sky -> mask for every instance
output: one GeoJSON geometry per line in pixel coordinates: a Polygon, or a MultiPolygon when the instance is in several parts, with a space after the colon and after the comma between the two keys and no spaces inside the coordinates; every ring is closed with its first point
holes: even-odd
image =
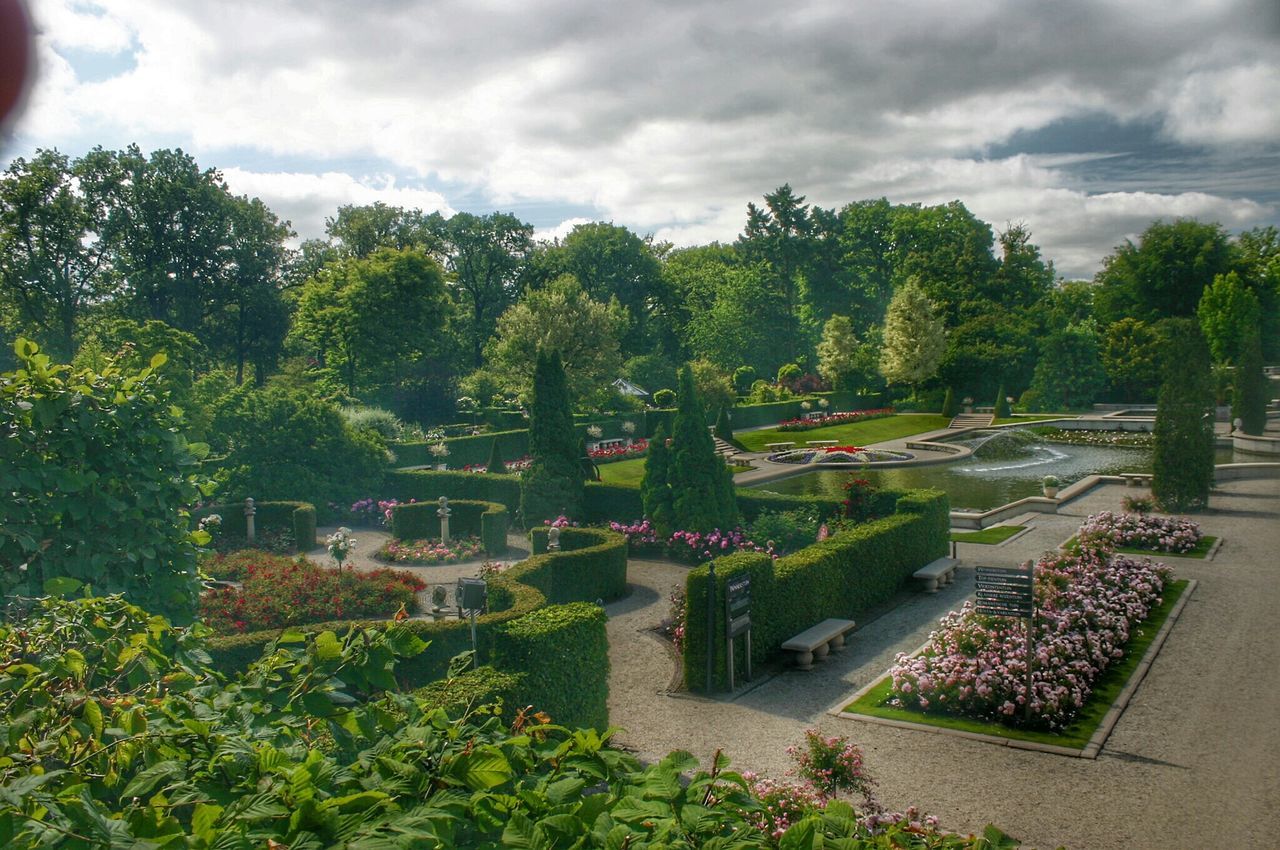
{"type": "Polygon", "coordinates": [[[621,0],[27,0],[37,27],[37,81],[0,157],[8,159],[51,147],[77,157],[95,146],[181,147],[205,167],[217,167],[234,193],[260,197],[304,238],[319,237],[339,205],[381,202],[426,211],[513,212],[546,238],[567,233],[575,223],[605,219],[680,245],[734,240],[745,223],[746,205],[785,183],[824,208],[882,196],[895,203],[944,203],[957,199],[998,232],[1021,222],[1065,278],[1092,277],[1107,254],[1158,218],[1193,217],[1237,230],[1280,223],[1280,1],[1260,0],[973,0],[963,2],[621,0]]]}

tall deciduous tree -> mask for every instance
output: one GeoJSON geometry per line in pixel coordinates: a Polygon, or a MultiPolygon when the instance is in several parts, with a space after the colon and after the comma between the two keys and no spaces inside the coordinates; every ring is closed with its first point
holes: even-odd
{"type": "Polygon", "coordinates": [[[1261,317],[1258,299],[1234,272],[1214,277],[1212,284],[1205,288],[1197,308],[1200,327],[1215,363],[1238,363],[1246,340],[1258,333],[1261,317]]]}
{"type": "Polygon", "coordinates": [[[1031,386],[1036,391],[1041,409],[1056,410],[1076,409],[1089,405],[1105,385],[1105,375],[1100,358],[1097,335],[1090,324],[1071,326],[1048,335],[1043,342],[1040,358],[1036,366],[1031,386]]]}
{"type": "Polygon", "coordinates": [[[535,364],[530,413],[530,466],[522,474],[520,508],[526,526],[532,526],[561,515],[572,517],[580,516],[583,496],[583,480],[571,410],[565,369],[557,351],[540,349],[535,354],[535,364]]]}
{"type": "Polygon", "coordinates": [[[859,361],[859,347],[851,319],[847,316],[834,315],[824,324],[822,338],[817,349],[819,374],[836,390],[852,389],[858,383],[859,361]]]}
{"type": "Polygon", "coordinates": [[[899,289],[890,303],[886,316],[880,365],[881,374],[891,383],[903,383],[915,386],[931,377],[935,374],[945,349],[946,341],[942,320],[936,315],[934,305],[914,278],[899,289]]]}
{"type": "Polygon", "coordinates": [[[496,335],[487,346],[487,370],[502,389],[527,399],[531,388],[537,352],[540,348],[557,351],[566,371],[571,400],[580,401],[599,392],[619,376],[621,365],[619,339],[626,325],[626,312],[614,299],[606,304],[591,299],[573,277],[564,276],[542,289],[528,292],[522,301],[508,309],[498,321],[496,335]]]}
{"type": "Polygon", "coordinates": [[[1157,391],[1160,379],[1160,337],[1155,327],[1145,322],[1131,318],[1126,318],[1107,326],[1100,353],[1104,369],[1111,384],[1119,390],[1124,401],[1132,402],[1152,399],[1157,391]]]}
{"type": "Polygon", "coordinates": [[[1213,393],[1208,350],[1194,321],[1184,320],[1168,334],[1162,365],[1164,377],[1159,393],[1153,439],[1153,470],[1152,493],[1160,507],[1167,511],[1184,511],[1202,508],[1207,504],[1214,474],[1213,393]]]}
{"type": "Polygon", "coordinates": [[[339,255],[358,259],[366,257],[380,248],[404,249],[413,248],[435,254],[441,247],[438,238],[428,224],[428,218],[418,209],[407,210],[378,201],[370,205],[344,205],[339,207],[335,216],[326,219],[326,232],[339,255]]]}
{"type": "Polygon", "coordinates": [[[494,332],[497,320],[519,297],[519,281],[532,250],[532,227],[511,214],[499,212],[483,216],[460,212],[446,220],[437,215],[431,217],[430,226],[443,245],[450,284],[461,307],[463,324],[462,337],[469,345],[473,368],[484,363],[483,348],[494,332]]]}
{"type": "Polygon", "coordinates": [[[0,178],[0,300],[14,312],[18,329],[40,340],[65,359],[74,354],[79,323],[92,305],[108,296],[115,288],[106,267],[105,243],[98,237],[104,215],[103,198],[83,159],[74,163],[56,151],[38,150],[31,160],[15,159],[0,178]]]}
{"type": "Polygon", "coordinates": [[[1230,271],[1231,253],[1226,234],[1220,225],[1201,223],[1188,218],[1169,223],[1157,220],[1142,234],[1137,244],[1127,241],[1104,261],[1104,267],[1096,277],[1095,308],[1102,323],[1107,324],[1128,316],[1148,321],[1169,317],[1193,317],[1205,288],[1218,275],[1230,271]]]}

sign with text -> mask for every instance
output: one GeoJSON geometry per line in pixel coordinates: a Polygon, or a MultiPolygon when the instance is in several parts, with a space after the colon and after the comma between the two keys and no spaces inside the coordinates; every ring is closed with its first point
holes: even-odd
{"type": "Polygon", "coordinates": [[[981,614],[1022,618],[1032,618],[1034,613],[1033,576],[1031,572],[1014,568],[976,567],[977,600],[976,611],[981,614]]]}
{"type": "Polygon", "coordinates": [[[750,576],[744,575],[729,579],[726,583],[726,637],[733,638],[738,636],[751,628],[750,613],[750,576]]]}

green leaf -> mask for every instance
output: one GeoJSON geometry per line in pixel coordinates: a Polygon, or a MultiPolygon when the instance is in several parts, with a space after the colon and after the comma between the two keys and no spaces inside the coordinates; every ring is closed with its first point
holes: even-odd
{"type": "Polygon", "coordinates": [[[806,817],[789,827],[779,841],[779,850],[822,850],[822,838],[819,828],[819,820],[814,817],[806,817]]]}
{"type": "Polygon", "coordinates": [[[324,631],[316,636],[314,645],[316,657],[324,662],[338,659],[342,654],[342,645],[333,631],[324,631]]]}
{"type": "Polygon", "coordinates": [[[133,778],[126,786],[120,795],[121,799],[126,801],[135,797],[144,797],[164,782],[182,774],[184,769],[182,763],[175,760],[167,760],[156,764],[144,770],[133,778]]]}
{"type": "Polygon", "coordinates": [[[555,805],[562,805],[579,797],[587,783],[583,778],[570,776],[558,780],[548,785],[545,792],[548,801],[555,805]]]}
{"type": "Polygon", "coordinates": [[[195,807],[192,817],[192,830],[195,835],[207,841],[211,839],[213,831],[224,809],[220,806],[202,803],[198,803],[195,807]]]}
{"type": "Polygon", "coordinates": [[[83,586],[83,582],[67,576],[59,576],[48,579],[44,583],[43,587],[45,595],[61,598],[66,598],[73,594],[83,586]]]}
{"type": "Polygon", "coordinates": [[[97,702],[92,699],[87,699],[83,707],[83,717],[92,730],[95,738],[101,738],[103,731],[103,717],[101,709],[97,702]]]}
{"type": "Polygon", "coordinates": [[[158,352],[150,359],[150,368],[154,370],[159,368],[165,364],[168,360],[167,354],[163,352],[158,352]]]}
{"type": "Polygon", "coordinates": [[[513,771],[506,757],[494,747],[485,746],[456,757],[450,766],[449,774],[474,790],[486,790],[502,784],[511,778],[513,771]]]}

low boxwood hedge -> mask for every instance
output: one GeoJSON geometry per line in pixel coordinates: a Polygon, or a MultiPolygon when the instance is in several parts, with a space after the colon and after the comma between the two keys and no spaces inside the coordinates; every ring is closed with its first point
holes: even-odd
{"type": "MultiPolygon", "coordinates": [[[[487,554],[501,554],[507,547],[508,512],[505,505],[488,501],[461,499],[450,499],[448,503],[450,510],[450,536],[479,536],[487,554]]],[[[391,532],[393,537],[402,540],[413,540],[439,538],[441,530],[438,501],[427,501],[396,505],[391,512],[391,532]]]]}
{"type": "Polygon", "coordinates": [[[452,467],[487,464],[495,439],[499,442],[500,452],[504,459],[512,460],[529,454],[528,429],[522,428],[512,430],[491,432],[472,436],[446,438],[443,442],[449,451],[447,456],[438,458],[430,452],[433,443],[422,441],[392,442],[389,447],[394,455],[394,467],[405,467],[428,465],[445,462],[452,467]]]}
{"type": "MultiPolygon", "coordinates": [[[[489,612],[476,618],[478,657],[508,672],[530,673],[530,669],[518,665],[534,639],[522,640],[526,632],[519,630],[499,648],[499,631],[507,625],[544,610],[554,612],[539,617],[529,631],[541,635],[563,627],[566,635],[553,657],[568,664],[564,676],[550,671],[546,661],[537,664],[537,675],[527,675],[518,693],[518,701],[551,711],[556,721],[570,725],[594,725],[607,715],[607,656],[603,666],[596,662],[607,649],[603,611],[593,605],[571,606],[572,612],[553,613],[562,606],[547,603],[592,602],[599,598],[615,598],[608,590],[620,583],[616,572],[621,564],[620,586],[625,589],[626,540],[622,535],[599,529],[581,529],[598,542],[580,549],[531,556],[489,581],[489,612]],[[576,692],[565,695],[554,691],[566,681],[576,692]]],[[[433,621],[410,618],[402,624],[430,645],[424,652],[397,665],[397,677],[405,689],[419,688],[446,676],[451,658],[471,648],[470,623],[462,620],[433,621]]],[[[239,635],[210,638],[207,645],[215,667],[229,674],[248,668],[280,634],[279,629],[239,635]]],[[[385,626],[384,622],[344,621],[302,626],[301,631],[313,633],[329,630],[341,633],[348,629],[385,626]]]]}
{"type": "MultiPolygon", "coordinates": [[[[265,531],[289,531],[293,534],[295,551],[304,552],[316,548],[316,509],[311,503],[296,501],[255,501],[255,529],[265,531]]],[[[247,527],[244,503],[223,503],[203,506],[190,512],[193,524],[210,515],[217,514],[222,518],[221,533],[242,537],[246,535],[247,527]]]]}
{"type": "MultiPolygon", "coordinates": [[[[897,511],[889,516],[868,522],[775,560],[761,553],[740,553],[716,559],[716,592],[713,606],[714,688],[727,686],[724,632],[724,593],[727,580],[745,573],[751,576],[752,659],[758,664],[776,654],[788,638],[827,618],[859,619],[870,608],[892,597],[918,568],[948,553],[949,505],[946,494],[938,490],[908,491],[897,499],[897,511]]],[[[689,573],[686,585],[688,603],[684,655],[685,680],[691,689],[704,690],[706,673],[708,567],[704,565],[689,573]]],[[[736,670],[745,669],[745,641],[737,641],[736,670]]]]}
{"type": "Polygon", "coordinates": [[[547,712],[554,723],[603,729],[609,724],[607,707],[609,663],[605,612],[600,606],[578,602],[544,608],[506,624],[498,630],[496,642],[497,667],[522,671],[523,685],[514,695],[518,705],[528,704],[547,712]]]}
{"type": "MultiPolygon", "coordinates": [[[[560,540],[561,550],[556,557],[554,570],[540,571],[537,576],[526,580],[538,587],[554,604],[574,600],[597,600],[610,601],[626,594],[627,543],[622,535],[600,528],[561,528],[560,540]]],[[[547,557],[548,527],[537,527],[530,531],[531,548],[535,555],[526,562],[538,563],[537,559],[547,557]]]]}

